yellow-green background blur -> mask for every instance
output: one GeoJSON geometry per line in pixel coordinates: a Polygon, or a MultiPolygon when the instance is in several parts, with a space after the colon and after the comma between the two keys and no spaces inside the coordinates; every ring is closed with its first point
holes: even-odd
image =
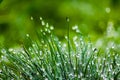
{"type": "Polygon", "coordinates": [[[29,34],[33,37],[34,37],[36,28],[42,27],[40,22],[39,17],[41,17],[43,18],[45,22],[47,22],[55,27],[55,31],[58,37],[59,36],[61,39],[65,35],[67,30],[67,26],[65,18],[68,17],[70,18],[70,27],[75,26],[73,25],[78,25],[79,28],[81,32],[85,34],[90,35],[92,41],[96,41],[101,37],[105,36],[107,31],[109,32],[109,26],[113,26],[110,28],[114,31],[109,34],[108,32],[108,36],[114,40],[115,37],[116,42],[119,42],[120,38],[119,39],[120,33],[120,0],[0,0],[0,45],[9,46],[14,46],[17,44],[21,44],[23,39],[24,39],[25,34],[29,34]],[[33,20],[31,20],[31,17],[33,17],[33,20]]]}

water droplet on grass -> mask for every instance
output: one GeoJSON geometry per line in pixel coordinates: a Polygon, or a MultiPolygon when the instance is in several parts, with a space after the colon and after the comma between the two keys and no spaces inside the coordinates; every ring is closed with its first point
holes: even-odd
{"type": "Polygon", "coordinates": [[[44,73],[45,69],[44,68],[41,69],[44,73]]]}
{"type": "Polygon", "coordinates": [[[120,64],[119,63],[116,64],[119,68],[120,64]]]}
{"type": "Polygon", "coordinates": [[[42,21],[42,17],[40,17],[41,22],[42,21]]]}
{"type": "Polygon", "coordinates": [[[46,27],[45,29],[46,33],[48,30],[46,27]]]}
{"type": "Polygon", "coordinates": [[[74,43],[76,47],[76,49],[79,45],[76,41],[74,43]]]}
{"type": "Polygon", "coordinates": [[[43,32],[43,30],[40,30],[40,32],[43,32]]]}
{"type": "Polygon", "coordinates": [[[45,31],[44,33],[43,31],[43,35],[46,35],[45,31]]]}
{"type": "Polygon", "coordinates": [[[112,55],[108,54],[108,58],[109,57],[112,55]]]}
{"type": "Polygon", "coordinates": [[[44,46],[47,47],[46,43],[44,46]]]}
{"type": "Polygon", "coordinates": [[[65,36],[65,39],[68,39],[68,36],[65,36]]]}
{"type": "Polygon", "coordinates": [[[97,59],[97,56],[94,56],[94,59],[97,59]]]}
{"type": "Polygon", "coordinates": [[[30,78],[30,80],[32,80],[33,79],[31,75],[30,78]]]}
{"type": "Polygon", "coordinates": [[[48,33],[52,33],[51,32],[48,28],[48,33]]]}
{"type": "Polygon", "coordinates": [[[55,28],[52,26],[50,26],[50,30],[53,30],[55,28]]]}
{"type": "Polygon", "coordinates": [[[43,27],[45,24],[45,23],[42,19],[41,23],[43,27]]]}
{"type": "Polygon", "coordinates": [[[115,30],[114,27],[114,23],[111,21],[108,22],[107,33],[107,37],[112,37],[116,36],[115,30]]]}
{"type": "Polygon", "coordinates": [[[56,63],[57,66],[60,66],[62,64],[60,63],[56,63]]]}
{"type": "Polygon", "coordinates": [[[2,73],[2,70],[0,68],[0,73],[2,73]]]}
{"type": "Polygon", "coordinates": [[[31,15],[31,20],[33,20],[33,17],[31,15]]]}
{"type": "Polygon", "coordinates": [[[76,36],[74,36],[73,39],[73,41],[76,41],[78,37],[76,36]]]}
{"type": "Polygon", "coordinates": [[[6,53],[6,50],[4,49],[1,50],[2,53],[6,53]]]}
{"type": "Polygon", "coordinates": [[[71,73],[70,72],[69,77],[73,77],[74,75],[75,74],[71,73]]]}
{"type": "Polygon", "coordinates": [[[105,9],[106,13],[110,13],[111,9],[108,7],[105,9]]]}
{"type": "Polygon", "coordinates": [[[8,61],[7,57],[2,55],[1,57],[1,61],[2,60],[7,62],[8,61]]]}
{"type": "Polygon", "coordinates": [[[76,70],[76,67],[72,68],[75,70],[76,70]]]}
{"type": "Polygon", "coordinates": [[[39,51],[39,54],[42,55],[42,51],[39,51]]]}
{"type": "Polygon", "coordinates": [[[11,52],[14,50],[11,48],[9,48],[8,51],[11,52]]]}
{"type": "Polygon", "coordinates": [[[41,43],[44,44],[45,43],[44,40],[41,40],[41,43]]]}
{"type": "Polygon", "coordinates": [[[74,30],[78,29],[78,26],[76,25],[71,28],[74,30]]]}
{"type": "Polygon", "coordinates": [[[77,29],[76,32],[79,33],[80,31],[81,30],[77,29]]]}
{"type": "Polygon", "coordinates": [[[112,49],[116,48],[114,47],[116,46],[112,46],[112,49]]]}
{"type": "Polygon", "coordinates": [[[107,59],[103,58],[104,61],[107,59]]]}
{"type": "Polygon", "coordinates": [[[29,37],[29,34],[26,34],[27,37],[29,37]]]}
{"type": "Polygon", "coordinates": [[[47,29],[49,26],[49,24],[47,22],[46,25],[47,29]]]}
{"type": "Polygon", "coordinates": [[[81,73],[80,71],[80,77],[84,76],[83,75],[82,71],[81,73]]]}
{"type": "Polygon", "coordinates": [[[38,75],[39,75],[39,72],[35,73],[38,75]]]}
{"type": "Polygon", "coordinates": [[[32,49],[30,48],[27,50],[32,51],[32,49]]]}
{"type": "Polygon", "coordinates": [[[67,17],[66,16],[66,21],[69,22],[71,20],[67,17]]]}
{"type": "Polygon", "coordinates": [[[48,78],[45,78],[45,80],[48,80],[48,78]]]}

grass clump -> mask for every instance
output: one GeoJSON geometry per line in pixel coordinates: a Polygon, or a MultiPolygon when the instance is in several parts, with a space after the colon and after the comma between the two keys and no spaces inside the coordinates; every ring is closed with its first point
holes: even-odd
{"type": "Polygon", "coordinates": [[[0,54],[1,52],[0,69],[0,79],[3,80],[50,80],[115,80],[120,79],[120,56],[118,52],[113,48],[109,48],[106,53],[100,53],[100,51],[95,48],[94,50],[92,44],[89,39],[85,37],[81,34],[78,32],[74,38],[73,36],[73,40],[69,39],[70,35],[69,34],[66,38],[66,43],[61,42],[51,31],[52,29],[53,31],[53,27],[50,27],[47,22],[46,27],[40,31],[37,32],[38,40],[34,41],[36,40],[33,41],[29,35],[27,33],[26,38],[23,47],[19,49],[3,48],[5,49],[2,48],[0,54]]]}

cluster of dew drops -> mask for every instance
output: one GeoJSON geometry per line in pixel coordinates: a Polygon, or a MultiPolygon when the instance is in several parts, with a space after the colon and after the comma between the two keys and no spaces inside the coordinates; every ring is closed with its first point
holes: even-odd
{"type": "MultiPolygon", "coordinates": [[[[46,24],[42,17],[39,17],[40,22],[41,20],[41,25],[45,27],[45,31],[49,33],[52,33],[50,32],[55,29],[54,28],[53,26],[48,24],[47,22],[46,24]]],[[[31,20],[35,20],[34,19],[31,15],[31,20]]],[[[42,29],[41,32],[43,31],[42,29]]]]}
{"type": "MultiPolygon", "coordinates": [[[[42,28],[41,31],[43,33],[43,35],[46,35],[46,31],[47,33],[51,33],[52,30],[54,30],[54,28],[53,25],[50,25],[44,21],[42,17],[39,17],[39,20],[40,20],[41,24],[44,27],[44,30],[42,28]],[[44,32],[45,31],[45,32],[44,32]]],[[[76,33],[80,33],[80,31],[78,25],[74,25],[74,26],[72,26],[72,30],[75,31],[76,33]]],[[[76,43],[76,41],[78,39],[78,36],[75,36],[73,37],[73,41],[76,47],[78,47],[78,44],[76,43]]],[[[67,47],[66,45],[68,45],[65,43],[62,45],[64,50],[67,47]]],[[[66,18],[67,23],[69,24],[70,20],[69,18],[66,18]]],[[[68,40],[68,36],[65,35],[62,35],[65,36],[65,39],[68,40]]],[[[31,18],[29,19],[34,20],[33,16],[31,16],[31,18]]],[[[27,34],[27,37],[29,37],[29,34],[27,34]]],[[[69,27],[69,26],[66,26],[66,27],[69,27]]],[[[58,42],[61,43],[61,42],[58,42]]]]}

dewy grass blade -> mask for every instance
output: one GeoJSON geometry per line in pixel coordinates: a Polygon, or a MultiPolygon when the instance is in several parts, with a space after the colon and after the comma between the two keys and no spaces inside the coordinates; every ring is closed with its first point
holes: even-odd
{"type": "Polygon", "coordinates": [[[65,66],[66,66],[65,63],[65,58],[62,56],[64,56],[58,45],[59,44],[58,41],[54,40],[53,41],[57,49],[57,51],[60,56],[60,61],[62,65],[61,68],[61,70],[65,79],[67,79],[67,73],[66,72],[67,70],[65,66]]]}
{"type": "Polygon", "coordinates": [[[67,31],[67,35],[68,39],[67,38],[68,44],[68,48],[69,60],[71,68],[72,70],[73,68],[71,57],[71,53],[70,40],[70,28],[69,24],[70,20],[69,17],[66,17],[67,25],[67,29],[68,27],[67,31]]]}
{"type": "Polygon", "coordinates": [[[13,80],[11,79],[20,80],[83,80],[81,79],[90,80],[105,80],[109,79],[118,80],[120,79],[120,73],[119,68],[120,70],[120,64],[119,59],[120,61],[120,56],[119,52],[113,49],[107,49],[107,52],[103,53],[98,50],[100,52],[97,52],[96,47],[93,51],[93,47],[90,40],[90,43],[88,39],[86,42],[86,38],[81,33],[77,34],[73,41],[71,39],[69,23],[69,18],[66,18],[68,31],[67,32],[67,41],[64,45],[61,41],[60,42],[57,36],[53,35],[49,29],[50,28],[47,22],[42,26],[46,28],[38,32],[37,33],[38,39],[35,41],[34,41],[30,38],[28,34],[27,35],[22,48],[18,51],[15,49],[11,49],[5,48],[1,49],[0,56],[0,80],[13,80]]]}

